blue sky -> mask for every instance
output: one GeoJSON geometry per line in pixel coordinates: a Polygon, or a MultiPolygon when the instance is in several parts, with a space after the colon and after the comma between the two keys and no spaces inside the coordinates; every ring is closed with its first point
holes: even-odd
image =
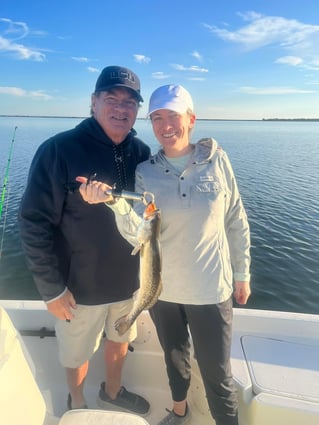
{"type": "Polygon", "coordinates": [[[201,0],[137,0],[133,1],[83,0],[11,0],[0,3],[0,114],[11,114],[85,116],[89,114],[90,97],[99,73],[106,65],[121,65],[129,67],[139,75],[142,83],[142,92],[145,102],[139,114],[140,118],[146,115],[149,96],[157,86],[172,83],[181,84],[192,93],[197,118],[232,119],[293,118],[319,118],[319,0],[250,0],[217,1],[201,0]]]}

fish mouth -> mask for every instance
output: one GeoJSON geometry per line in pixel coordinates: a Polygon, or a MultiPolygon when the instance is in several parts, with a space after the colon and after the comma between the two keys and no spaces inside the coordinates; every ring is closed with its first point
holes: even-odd
{"type": "Polygon", "coordinates": [[[146,216],[143,217],[145,221],[151,221],[154,217],[160,213],[160,211],[161,210],[157,209],[155,210],[151,213],[146,216]]]}
{"type": "Polygon", "coordinates": [[[155,202],[152,202],[152,201],[147,204],[143,214],[143,218],[146,220],[150,219],[159,212],[159,210],[156,206],[155,202]]]}

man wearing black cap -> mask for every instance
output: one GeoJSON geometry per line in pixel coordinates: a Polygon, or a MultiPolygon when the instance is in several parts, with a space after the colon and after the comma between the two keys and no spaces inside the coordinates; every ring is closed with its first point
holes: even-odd
{"type": "Polygon", "coordinates": [[[96,176],[99,180],[114,184],[118,190],[134,191],[134,177],[136,165],[150,157],[150,148],[137,138],[133,127],[142,98],[139,78],[129,69],[117,66],[109,66],[104,69],[98,78],[91,100],[91,116],[72,129],[56,135],[44,142],[37,151],[31,165],[26,189],[21,204],[19,218],[22,242],[30,269],[39,292],[51,313],[57,318],[56,327],[60,360],[65,369],[69,393],[67,403],[69,409],[86,407],[83,388],[88,369],[89,360],[98,347],[104,330],[106,334],[105,348],[106,380],[102,382],[97,401],[100,407],[131,411],[142,415],[148,412],[149,404],[143,397],[128,391],[121,384],[121,374],[129,343],[136,338],[136,326],[120,338],[114,328],[114,321],[131,310],[133,292],[138,288],[138,258],[131,255],[131,246],[118,232],[112,212],[103,205],[92,206],[84,203],[78,191],[79,184],[75,181],[76,176],[96,176]]]}

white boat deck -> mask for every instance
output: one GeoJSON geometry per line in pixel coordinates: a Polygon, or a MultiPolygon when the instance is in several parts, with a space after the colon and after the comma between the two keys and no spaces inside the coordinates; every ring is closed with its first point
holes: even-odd
{"type": "MultiPolygon", "coordinates": [[[[319,420],[319,327],[319,316],[240,309],[235,309],[234,316],[232,358],[232,368],[239,396],[239,411],[240,425],[319,425],[319,420]]],[[[146,311],[138,318],[138,338],[132,345],[133,351],[128,354],[123,376],[123,384],[129,389],[144,395],[151,402],[151,413],[145,418],[150,425],[156,425],[166,413],[165,408],[171,408],[170,395],[162,352],[159,346],[155,330],[146,311]]],[[[33,363],[37,382],[45,400],[50,419],[45,425],[56,425],[60,416],[65,412],[67,393],[64,372],[58,361],[55,337],[24,336],[23,338],[33,363]]],[[[9,308],[1,301],[9,313],[16,327],[21,330],[38,330],[43,326],[52,331],[54,319],[46,311],[43,305],[39,310],[39,303],[10,302],[9,308]]],[[[214,425],[209,413],[197,364],[193,359],[192,368],[192,379],[189,400],[192,416],[191,425],[214,425]]],[[[96,398],[100,383],[104,378],[103,351],[99,350],[93,357],[85,385],[85,395],[90,408],[97,409],[96,398]]]]}

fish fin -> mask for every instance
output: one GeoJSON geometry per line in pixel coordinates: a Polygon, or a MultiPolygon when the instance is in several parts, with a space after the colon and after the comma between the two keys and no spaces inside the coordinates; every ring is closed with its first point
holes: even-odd
{"type": "Polygon", "coordinates": [[[133,322],[130,322],[128,319],[127,315],[125,315],[118,319],[115,323],[115,328],[119,335],[122,336],[131,326],[133,322]]]}
{"type": "Polygon", "coordinates": [[[141,245],[138,245],[134,247],[131,253],[131,255],[135,255],[140,251],[141,247],[141,245]]]}

